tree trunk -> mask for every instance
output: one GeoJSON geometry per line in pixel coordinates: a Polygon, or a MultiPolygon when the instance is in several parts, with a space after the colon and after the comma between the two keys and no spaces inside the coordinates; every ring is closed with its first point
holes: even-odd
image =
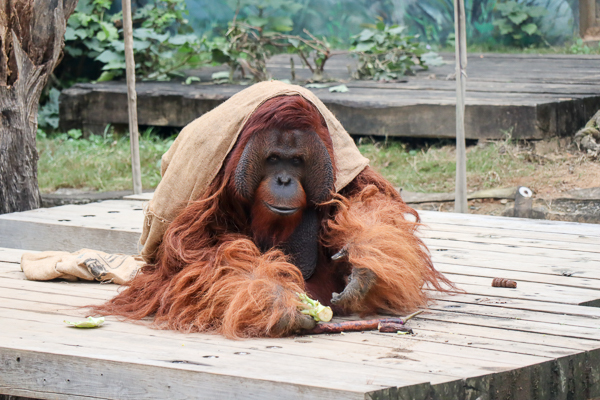
{"type": "Polygon", "coordinates": [[[61,57],[67,20],[75,8],[78,0],[0,0],[0,214],[37,208],[41,205],[37,177],[37,166],[38,156],[36,148],[37,114],[40,95],[50,75],[61,57]]]}

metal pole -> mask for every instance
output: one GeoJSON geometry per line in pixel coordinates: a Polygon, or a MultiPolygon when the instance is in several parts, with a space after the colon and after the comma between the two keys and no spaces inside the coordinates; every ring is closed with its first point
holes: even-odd
{"type": "Polygon", "coordinates": [[[137,98],[135,88],[135,65],[133,53],[132,18],[131,13],[131,4],[130,0],[122,0],[123,24],[125,49],[126,69],[128,102],[129,124],[131,151],[133,188],[134,194],[142,194],[141,171],[139,149],[137,114],[137,98]]]}
{"type": "Polygon", "coordinates": [[[464,0],[454,0],[455,20],[455,41],[456,79],[456,174],[455,197],[455,212],[462,213],[468,213],[466,170],[466,160],[465,127],[464,123],[465,109],[466,69],[467,63],[466,36],[464,0]]]}

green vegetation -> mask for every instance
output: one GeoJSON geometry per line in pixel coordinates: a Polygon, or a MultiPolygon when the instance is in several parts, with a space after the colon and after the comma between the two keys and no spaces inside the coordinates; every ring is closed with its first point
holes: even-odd
{"type": "MultiPolygon", "coordinates": [[[[374,25],[369,25],[358,35],[354,36],[351,49],[352,53],[358,56],[358,64],[355,76],[358,79],[393,80],[413,72],[412,69],[416,66],[427,69],[429,63],[434,64],[434,59],[423,57],[432,54],[426,49],[425,44],[418,42],[417,37],[404,34],[405,27],[396,25],[388,26],[383,21],[379,21],[374,25]]],[[[434,57],[440,57],[434,53],[434,57]]]]}
{"type": "MultiPolygon", "coordinates": [[[[310,69],[313,74],[312,81],[322,81],[325,64],[331,54],[330,46],[326,38],[318,39],[305,29],[304,36],[289,35],[275,29],[286,31],[292,27],[285,24],[273,25],[268,18],[255,17],[242,20],[234,19],[229,25],[230,27],[224,38],[215,38],[211,44],[212,48],[212,63],[227,64],[230,69],[227,80],[232,82],[234,72],[239,69],[244,79],[247,75],[252,75],[252,81],[262,81],[271,79],[266,67],[267,60],[273,55],[285,52],[298,54],[305,65],[310,69]],[[273,26],[273,30],[269,30],[269,25],[273,26]],[[312,53],[312,62],[308,59],[312,53]]],[[[218,72],[213,78],[220,77],[218,72]]]]}
{"type": "Polygon", "coordinates": [[[496,9],[500,14],[493,23],[499,31],[500,35],[504,40],[517,47],[523,47],[540,44],[543,40],[539,26],[539,19],[546,14],[546,10],[542,7],[518,3],[515,1],[508,1],[496,5],[496,9]]]}
{"type": "MultiPolygon", "coordinates": [[[[428,192],[450,192],[454,190],[455,180],[455,167],[456,154],[454,145],[445,145],[441,144],[410,149],[406,143],[395,141],[391,141],[387,143],[363,140],[359,148],[362,154],[371,160],[371,165],[385,177],[396,186],[409,191],[428,192]]],[[[514,146],[507,142],[491,142],[483,146],[470,146],[467,150],[467,164],[468,182],[470,190],[481,189],[502,186],[507,180],[517,177],[530,175],[534,170],[535,166],[524,161],[526,156],[513,151],[514,146]]]]}
{"type": "MultiPolygon", "coordinates": [[[[454,7],[453,0],[421,0],[410,3],[406,9],[405,16],[406,23],[411,32],[419,33],[423,39],[431,44],[454,46],[454,7]]],[[[465,0],[465,12],[468,43],[496,43],[492,34],[494,30],[493,17],[496,0],[465,0]]]]}
{"type": "MultiPolygon", "coordinates": [[[[164,80],[176,75],[180,75],[179,70],[184,67],[189,68],[207,62],[208,56],[205,39],[194,34],[185,17],[187,13],[184,0],[157,0],[137,9],[133,16],[134,55],[136,62],[136,74],[143,79],[164,80]]],[[[124,75],[125,63],[122,24],[122,13],[109,13],[113,0],[80,0],[75,11],[69,19],[65,36],[65,52],[67,56],[63,61],[59,75],[67,86],[71,82],[90,80],[107,81],[124,75]]]]}
{"type": "MultiPolygon", "coordinates": [[[[128,136],[118,137],[110,132],[103,136],[93,135],[86,139],[82,138],[79,129],[47,137],[42,131],[38,136],[38,149],[40,156],[38,164],[40,189],[45,193],[52,192],[60,188],[76,188],[102,191],[123,190],[131,188],[130,150],[128,136]]],[[[371,165],[395,185],[410,191],[437,192],[448,192],[454,190],[455,154],[453,145],[436,141],[434,145],[421,145],[412,149],[406,142],[396,140],[385,142],[363,138],[359,146],[360,152],[371,160],[371,165]]],[[[505,142],[488,142],[485,146],[469,146],[468,151],[468,176],[470,189],[480,189],[501,186],[511,179],[532,174],[536,166],[528,161],[527,154],[515,150],[517,145],[505,142]]],[[[160,158],[173,142],[173,138],[162,139],[148,129],[140,137],[140,148],[143,185],[145,189],[153,188],[160,182],[160,158]]]]}
{"type": "MultiPolygon", "coordinates": [[[[86,139],[82,138],[82,133],[78,130],[72,130],[67,133],[46,136],[42,131],[38,131],[37,146],[39,154],[38,169],[38,179],[40,190],[44,193],[53,192],[60,188],[75,188],[93,191],[102,191],[125,190],[131,188],[131,168],[130,147],[128,136],[118,137],[112,133],[107,133],[103,136],[93,135],[86,139]]],[[[140,147],[142,182],[144,188],[154,188],[160,180],[160,160],[162,155],[172,145],[173,139],[161,139],[152,133],[152,130],[147,130],[140,138],[140,147]]]]}

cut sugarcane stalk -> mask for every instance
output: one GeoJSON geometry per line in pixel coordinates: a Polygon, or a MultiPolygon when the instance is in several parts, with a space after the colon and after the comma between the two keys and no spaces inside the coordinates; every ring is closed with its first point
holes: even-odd
{"type": "Polygon", "coordinates": [[[327,322],[331,320],[333,316],[333,313],[330,307],[324,306],[318,301],[314,300],[309,297],[304,293],[297,293],[302,303],[300,310],[301,314],[310,315],[316,322],[327,322]]]}

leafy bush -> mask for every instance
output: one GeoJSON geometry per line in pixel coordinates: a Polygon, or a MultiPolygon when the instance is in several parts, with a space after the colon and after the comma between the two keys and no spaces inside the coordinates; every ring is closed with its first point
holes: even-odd
{"type": "Polygon", "coordinates": [[[224,37],[217,37],[211,42],[213,62],[224,63],[228,64],[230,68],[228,80],[232,81],[235,70],[240,70],[244,79],[249,73],[254,81],[262,81],[270,78],[266,68],[266,62],[272,55],[284,52],[297,53],[303,61],[313,73],[313,80],[317,81],[322,79],[324,66],[331,54],[329,44],[325,38],[320,40],[304,29],[305,36],[287,34],[293,30],[293,22],[289,15],[293,15],[302,6],[290,0],[247,0],[238,4],[236,14],[229,24],[229,28],[224,37]],[[280,15],[281,11],[286,11],[288,15],[280,15]],[[312,64],[309,59],[313,55],[312,64]]]}
{"type": "Polygon", "coordinates": [[[38,109],[38,127],[45,129],[54,129],[58,128],[59,122],[59,101],[60,91],[55,88],[50,88],[45,104],[38,109]]]}
{"type": "MultiPolygon", "coordinates": [[[[140,78],[147,79],[165,80],[176,74],[180,68],[194,66],[206,61],[206,52],[205,39],[195,35],[187,25],[185,4],[184,0],[155,0],[136,10],[133,16],[134,55],[136,62],[136,73],[140,78]]],[[[110,15],[111,0],[80,0],[75,12],[69,19],[65,39],[65,52],[71,58],[64,61],[68,64],[76,64],[65,76],[69,73],[75,76],[77,80],[87,79],[103,81],[124,75],[125,63],[121,12],[110,15]]]]}
{"type": "Polygon", "coordinates": [[[359,79],[392,80],[404,75],[412,73],[412,69],[417,66],[427,69],[427,64],[423,61],[423,57],[428,51],[423,43],[417,42],[417,36],[403,34],[405,27],[396,25],[388,26],[382,20],[374,25],[370,25],[359,34],[354,36],[351,49],[352,53],[358,56],[358,65],[355,78],[359,79]]]}
{"type": "MultiPolygon", "coordinates": [[[[454,9],[453,0],[420,0],[410,3],[406,10],[405,16],[406,24],[411,32],[417,32],[429,42],[444,45],[454,45],[454,9]]],[[[465,12],[468,43],[495,43],[492,33],[494,29],[493,19],[496,0],[465,0],[465,12]]]]}
{"type": "Polygon", "coordinates": [[[493,23],[497,28],[500,34],[508,44],[521,47],[540,44],[543,39],[539,27],[539,19],[546,14],[546,10],[542,7],[529,5],[524,3],[518,3],[515,1],[509,1],[495,5],[496,9],[499,13],[499,16],[493,23]]]}
{"type": "Polygon", "coordinates": [[[579,38],[567,48],[567,52],[571,54],[600,54],[600,43],[596,46],[589,47],[581,38],[579,38]]]}

